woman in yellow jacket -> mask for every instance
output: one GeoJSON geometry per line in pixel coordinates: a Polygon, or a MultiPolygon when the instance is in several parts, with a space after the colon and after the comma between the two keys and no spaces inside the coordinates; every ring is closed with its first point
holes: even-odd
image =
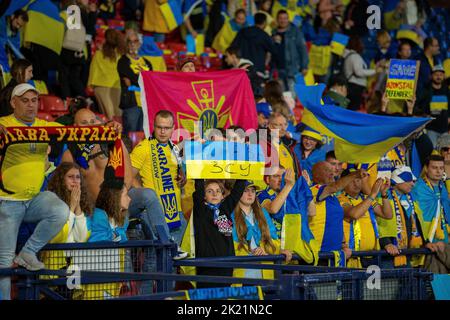
{"type": "MultiPolygon", "coordinates": [[[[284,254],[286,257],[286,263],[290,261],[292,257],[291,251],[281,249],[281,245],[274,226],[268,212],[260,206],[256,196],[256,189],[259,188],[250,181],[248,181],[244,192],[241,197],[239,202],[232,214],[233,226],[233,237],[236,256],[241,256],[254,255],[258,256],[278,254],[284,254]]],[[[233,276],[236,277],[274,279],[274,270],[250,269],[234,269],[233,276]]]]}
{"type": "Polygon", "coordinates": [[[114,116],[121,116],[121,111],[119,108],[121,91],[119,75],[117,71],[117,64],[119,59],[124,53],[125,45],[123,37],[119,31],[112,29],[108,29],[105,34],[105,42],[101,50],[97,51],[93,57],[91,64],[88,82],[88,86],[93,87],[95,95],[101,111],[104,114],[110,119],[114,116]]]}

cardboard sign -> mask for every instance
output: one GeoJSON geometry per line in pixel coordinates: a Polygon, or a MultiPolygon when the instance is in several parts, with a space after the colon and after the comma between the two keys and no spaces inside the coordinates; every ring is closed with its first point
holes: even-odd
{"type": "Polygon", "coordinates": [[[386,94],[389,99],[406,100],[412,99],[415,94],[416,87],[420,64],[420,61],[408,60],[394,59],[390,60],[388,77],[386,85],[386,94]]]}
{"type": "Polygon", "coordinates": [[[223,141],[201,143],[196,141],[186,141],[185,147],[186,161],[186,170],[188,179],[235,179],[258,180],[263,180],[264,170],[265,164],[264,155],[259,144],[251,144],[232,142],[221,142],[223,141]]]}

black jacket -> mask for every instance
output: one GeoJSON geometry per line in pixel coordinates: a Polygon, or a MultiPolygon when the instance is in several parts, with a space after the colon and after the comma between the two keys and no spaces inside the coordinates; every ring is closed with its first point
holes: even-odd
{"type": "Polygon", "coordinates": [[[272,59],[276,59],[277,50],[274,43],[269,35],[264,31],[258,27],[253,26],[251,27],[247,27],[240,30],[231,45],[239,48],[242,58],[248,59],[253,62],[255,67],[256,71],[264,73],[265,71],[265,63],[266,53],[268,52],[272,53],[272,59]]]}

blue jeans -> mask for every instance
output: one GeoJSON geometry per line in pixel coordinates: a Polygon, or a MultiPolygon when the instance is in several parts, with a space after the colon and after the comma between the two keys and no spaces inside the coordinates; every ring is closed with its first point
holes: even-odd
{"type": "Polygon", "coordinates": [[[126,108],[128,109],[122,109],[123,112],[122,115],[123,128],[124,134],[128,134],[128,132],[139,131],[143,131],[143,112],[141,107],[135,106],[137,107],[126,108]]]}
{"type": "MultiPolygon", "coordinates": [[[[24,251],[35,254],[53,238],[58,234],[68,220],[69,212],[68,206],[53,193],[48,191],[40,193],[31,200],[23,201],[16,201],[0,200],[0,268],[8,268],[12,266],[15,253],[17,238],[20,224],[23,222],[37,223],[35,230],[22,249],[24,251]]],[[[10,300],[10,278],[0,278],[0,294],[3,299],[10,300]]]]}

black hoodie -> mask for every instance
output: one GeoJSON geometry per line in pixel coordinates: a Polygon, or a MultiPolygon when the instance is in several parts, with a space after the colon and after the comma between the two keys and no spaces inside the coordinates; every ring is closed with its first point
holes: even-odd
{"type": "Polygon", "coordinates": [[[276,55],[276,48],[274,43],[269,35],[264,31],[258,27],[254,26],[241,29],[238,33],[231,46],[240,48],[241,57],[252,61],[257,72],[265,73],[265,63],[266,53],[269,52],[272,54],[272,59],[275,59],[276,55]]]}

